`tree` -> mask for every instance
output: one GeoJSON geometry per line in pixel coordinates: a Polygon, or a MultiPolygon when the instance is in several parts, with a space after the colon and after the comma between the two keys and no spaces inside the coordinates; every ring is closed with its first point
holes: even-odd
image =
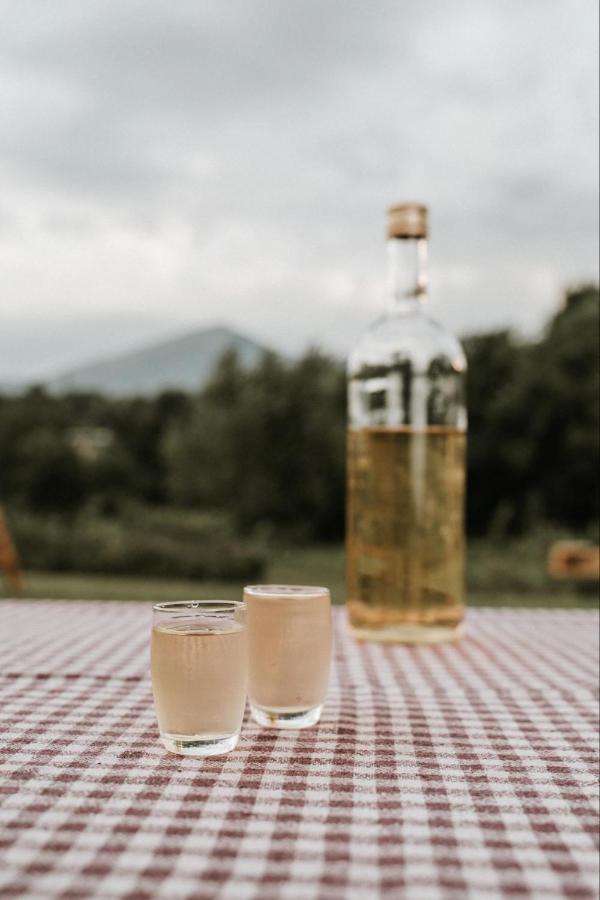
{"type": "Polygon", "coordinates": [[[468,403],[470,420],[469,445],[468,525],[470,533],[483,533],[496,523],[509,531],[524,530],[535,516],[580,530],[597,520],[599,511],[597,470],[599,449],[598,397],[599,393],[599,288],[587,286],[567,293],[564,306],[550,322],[542,339],[534,344],[519,343],[507,332],[478,336],[465,340],[469,364],[468,403]]]}
{"type": "Polygon", "coordinates": [[[242,531],[267,523],[306,539],[340,537],[343,532],[345,395],[343,371],[340,364],[316,352],[310,352],[296,364],[287,364],[274,354],[265,354],[258,366],[250,372],[243,372],[234,356],[228,355],[221,361],[211,382],[196,400],[191,417],[183,427],[177,426],[170,431],[165,442],[171,497],[180,504],[228,508],[242,531]]]}

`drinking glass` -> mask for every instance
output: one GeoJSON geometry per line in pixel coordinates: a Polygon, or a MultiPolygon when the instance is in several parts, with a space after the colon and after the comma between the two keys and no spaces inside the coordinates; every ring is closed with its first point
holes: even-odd
{"type": "Polygon", "coordinates": [[[249,667],[249,699],[253,717],[261,726],[294,729],[308,727],[319,721],[327,690],[331,653],[331,616],[329,591],[323,587],[279,585],[247,586],[243,591],[247,608],[249,667]]]}
{"type": "Polygon", "coordinates": [[[245,604],[237,601],[205,600],[200,601],[159,603],[154,606],[151,645],[151,668],[153,692],[161,740],[168,751],[189,756],[207,756],[226,753],[234,748],[238,741],[244,712],[247,687],[247,658],[245,604]]]}

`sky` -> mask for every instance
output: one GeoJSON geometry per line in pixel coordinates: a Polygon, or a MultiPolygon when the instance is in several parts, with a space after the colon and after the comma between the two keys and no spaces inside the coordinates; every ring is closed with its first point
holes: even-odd
{"type": "Polygon", "coordinates": [[[382,308],[385,277],[384,214],[390,203],[414,199],[430,206],[430,312],[460,334],[507,326],[534,335],[559,304],[566,284],[598,279],[598,189],[597,0],[363,0],[95,0],[0,0],[0,379],[38,378],[198,327],[223,323],[289,354],[313,344],[344,354],[382,308]]]}

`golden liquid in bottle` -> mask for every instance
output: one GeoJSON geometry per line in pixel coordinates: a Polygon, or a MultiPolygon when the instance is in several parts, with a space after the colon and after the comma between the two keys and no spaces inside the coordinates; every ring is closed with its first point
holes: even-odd
{"type": "Polygon", "coordinates": [[[350,429],[348,435],[348,502],[347,541],[348,613],[351,632],[357,637],[383,641],[432,642],[457,638],[463,631],[464,532],[465,432],[452,427],[429,426],[421,428],[406,427],[350,429]]]}

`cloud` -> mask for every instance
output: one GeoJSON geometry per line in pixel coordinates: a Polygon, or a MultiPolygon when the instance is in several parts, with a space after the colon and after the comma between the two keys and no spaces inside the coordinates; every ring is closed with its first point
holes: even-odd
{"type": "Polygon", "coordinates": [[[100,333],[109,349],[194,324],[222,319],[288,350],[316,340],[343,352],[377,309],[384,282],[383,217],[388,202],[404,197],[424,200],[432,205],[432,309],[454,327],[465,331],[504,323],[535,330],[553,307],[564,284],[597,273],[597,177],[596,4],[589,0],[530,1],[474,0],[366,3],[306,0],[280,4],[263,0],[181,0],[167,7],[158,0],[57,0],[53,3],[2,3],[0,88],[7,113],[0,120],[0,269],[5,323],[0,333],[0,370],[7,375],[61,367],[96,353],[100,333]],[[45,353],[30,335],[41,328],[50,330],[45,353]]]}

